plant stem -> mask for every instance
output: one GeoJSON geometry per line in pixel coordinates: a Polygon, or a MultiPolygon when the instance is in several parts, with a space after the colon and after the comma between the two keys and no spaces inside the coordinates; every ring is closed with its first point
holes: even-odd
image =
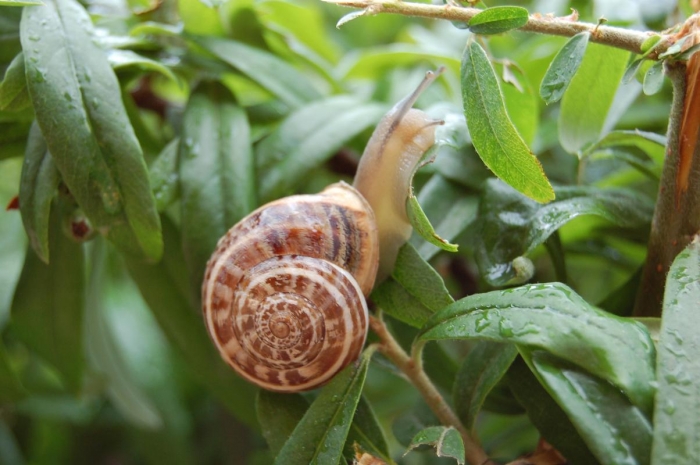
{"type": "Polygon", "coordinates": [[[476,438],[472,437],[439,392],[422,368],[421,347],[414,346],[413,357],[407,354],[393,337],[382,320],[378,317],[370,316],[370,325],[373,331],[377,334],[381,341],[378,350],[394,363],[417,389],[433,412],[443,425],[454,427],[461,434],[465,448],[466,461],[473,465],[482,465],[490,463],[487,455],[476,438]]]}
{"type": "MultiPolygon", "coordinates": [[[[656,33],[631,30],[620,28],[576,21],[569,18],[555,18],[538,15],[530,15],[528,22],[518,30],[522,31],[570,37],[582,32],[591,32],[590,41],[630,51],[637,54],[643,53],[641,47],[645,40],[656,33]]],[[[463,22],[467,22],[482,10],[457,6],[453,4],[437,5],[390,0],[323,0],[330,3],[334,3],[342,6],[362,9],[369,15],[381,13],[386,13],[463,22]]],[[[646,57],[654,59],[668,47],[670,43],[659,45],[652,54],[646,57]]]]}

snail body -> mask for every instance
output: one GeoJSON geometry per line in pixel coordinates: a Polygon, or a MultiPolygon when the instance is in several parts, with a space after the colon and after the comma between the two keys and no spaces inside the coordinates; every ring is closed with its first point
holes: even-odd
{"type": "Polygon", "coordinates": [[[303,391],[321,386],[360,355],[368,331],[368,313],[365,298],[373,289],[380,265],[384,270],[380,278],[386,277],[393,266],[398,248],[407,240],[411,230],[405,211],[405,199],[409,192],[411,175],[422,154],[434,143],[434,121],[418,110],[410,109],[418,95],[437,76],[429,72],[420,87],[398,104],[382,119],[368,145],[353,186],[342,182],[330,185],[319,194],[290,196],[264,205],[233,226],[220,240],[207,265],[202,291],[204,320],[210,336],[222,357],[241,376],[265,389],[281,392],[303,391]]]}

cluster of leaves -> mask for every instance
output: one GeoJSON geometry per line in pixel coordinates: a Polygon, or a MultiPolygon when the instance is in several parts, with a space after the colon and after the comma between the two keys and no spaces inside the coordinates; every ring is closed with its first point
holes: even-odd
{"type": "MultiPolygon", "coordinates": [[[[289,396],[258,391],[238,378],[222,363],[209,342],[199,315],[199,289],[206,260],[224,231],[261,203],[294,192],[315,192],[338,178],[348,179],[369,133],[384,112],[418,82],[427,67],[446,66],[445,77],[420,100],[431,115],[444,120],[435,162],[417,173],[408,209],[429,242],[417,235],[401,250],[394,273],[371,294],[395,337],[407,347],[436,340],[425,347],[425,370],[470,431],[476,431],[490,455],[507,459],[532,450],[540,434],[573,463],[670,463],[699,457],[693,388],[700,382],[700,367],[687,352],[698,346],[691,313],[699,297],[700,251],[697,242],[679,256],[669,276],[664,322],[630,319],[663,159],[668,96],[659,66],[632,59],[627,52],[592,44],[585,33],[568,39],[507,34],[485,38],[524,25],[528,10],[512,7],[487,9],[464,26],[385,17],[357,19],[334,32],[340,11],[314,2],[234,1],[214,4],[198,0],[91,2],[88,9],[75,0],[0,0],[0,191],[3,201],[20,209],[4,212],[0,228],[0,404],[0,461],[4,463],[92,463],[112,457],[179,464],[242,458],[249,463],[334,463],[366,453],[390,463],[406,449],[434,443],[438,453],[464,461],[464,449],[458,432],[439,424],[413,389],[396,376],[395,367],[371,350],[317,393],[289,396]]],[[[422,464],[439,460],[418,451],[405,458],[422,464]]]]}

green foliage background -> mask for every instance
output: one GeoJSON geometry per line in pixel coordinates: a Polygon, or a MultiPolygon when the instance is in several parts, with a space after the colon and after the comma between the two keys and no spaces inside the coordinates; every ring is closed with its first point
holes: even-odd
{"type": "MultiPolygon", "coordinates": [[[[320,392],[290,396],[259,392],[229,371],[210,344],[200,317],[199,291],[205,264],[219,237],[243,216],[264,202],[296,192],[317,192],[336,179],[350,180],[359,155],[381,115],[418,84],[426,70],[446,66],[445,74],[420,98],[418,106],[446,123],[438,132],[437,160],[415,174],[417,200],[440,237],[459,245],[458,253],[447,253],[416,234],[402,250],[394,274],[372,293],[395,337],[408,349],[414,340],[428,341],[424,369],[491,456],[504,462],[535,449],[540,433],[574,463],[668,463],[700,458],[696,407],[677,387],[698,391],[700,367],[678,355],[697,348],[697,332],[686,325],[700,293],[697,243],[685,250],[670,275],[665,310],[671,317],[659,333],[659,320],[631,320],[663,159],[672,89],[644,64],[627,72],[630,53],[573,39],[509,32],[474,41],[466,25],[386,15],[359,18],[334,28],[347,9],[312,0],[182,0],[46,1],[0,0],[0,203],[8,206],[16,195],[21,209],[0,212],[0,463],[253,463],[334,463],[353,459],[352,443],[385,460],[411,464],[454,463],[421,448],[402,458],[405,448],[447,438],[448,457],[464,457],[460,437],[441,428],[419,395],[383,356],[369,353],[320,392]]],[[[691,14],[686,2],[566,2],[528,2],[528,11],[563,15],[576,7],[583,20],[595,22],[601,15],[621,27],[660,30],[691,14]]],[[[474,23],[480,33],[500,32],[521,25],[521,12],[509,10],[510,17],[474,23]]]]}

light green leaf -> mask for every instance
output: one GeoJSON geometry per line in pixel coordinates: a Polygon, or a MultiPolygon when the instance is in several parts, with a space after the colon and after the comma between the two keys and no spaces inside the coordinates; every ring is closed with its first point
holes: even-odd
{"type": "Polygon", "coordinates": [[[359,401],[372,351],[368,349],[357,362],[350,365],[337,375],[325,386],[299,423],[275,459],[275,465],[305,465],[310,464],[329,465],[338,464],[341,459],[344,445],[359,401]]]}
{"type": "Polygon", "coordinates": [[[497,34],[521,27],[528,23],[529,13],[525,8],[514,6],[500,6],[488,8],[475,15],[468,23],[468,27],[471,32],[475,34],[497,34]]]}
{"type": "Polygon", "coordinates": [[[452,427],[438,426],[432,426],[422,430],[415,435],[410,444],[408,452],[421,446],[426,445],[435,447],[437,457],[447,457],[455,459],[457,463],[463,465],[465,462],[465,454],[464,445],[460,433],[452,427]]]}
{"type": "Polygon", "coordinates": [[[0,6],[15,6],[19,7],[26,6],[30,6],[43,5],[44,3],[40,0],[0,0],[0,6]]]}
{"type": "Polygon", "coordinates": [[[538,99],[530,84],[530,80],[517,65],[507,63],[501,66],[496,66],[497,70],[502,69],[501,74],[502,83],[501,88],[507,113],[513,124],[522,138],[529,147],[532,144],[537,133],[540,121],[540,111],[538,99]]]}
{"type": "Polygon", "coordinates": [[[667,276],[657,360],[657,373],[658,387],[654,417],[654,431],[652,461],[654,465],[669,463],[693,463],[700,455],[700,404],[698,404],[698,379],[700,379],[700,359],[697,355],[700,348],[700,333],[697,315],[700,299],[700,239],[697,235],[694,240],[676,257],[667,276]]]}
{"type": "Polygon", "coordinates": [[[180,17],[183,19],[185,33],[218,36],[224,35],[224,28],[219,13],[219,8],[213,5],[212,2],[199,0],[178,0],[177,4],[180,17]]]}
{"type": "Polygon", "coordinates": [[[607,382],[571,365],[561,361],[546,352],[525,350],[520,352],[540,381],[567,415],[590,450],[603,465],[634,464],[648,464],[651,447],[651,424],[642,411],[636,407],[616,388],[607,382]]]}
{"type": "Polygon", "coordinates": [[[256,207],[255,180],[249,124],[245,112],[235,101],[229,90],[220,83],[203,83],[191,95],[185,111],[180,141],[179,162],[183,247],[194,287],[198,290],[201,285],[205,266],[219,239],[235,224],[256,207]]]}
{"type": "Polygon", "coordinates": [[[577,153],[590,143],[595,142],[600,138],[606,119],[627,64],[629,53],[623,50],[597,44],[589,44],[581,64],[564,95],[562,100],[559,121],[559,140],[564,149],[571,153],[577,153]]]}
{"type": "Polygon", "coordinates": [[[562,97],[579,68],[583,60],[590,36],[590,32],[582,32],[572,37],[557,54],[550,64],[540,86],[540,94],[544,101],[548,105],[557,101],[562,97]]]}
{"type": "Polygon", "coordinates": [[[636,322],[611,315],[590,305],[567,286],[558,283],[532,285],[474,295],[460,300],[433,315],[421,330],[418,340],[457,339],[483,339],[498,342],[508,342],[544,350],[580,366],[594,374],[613,383],[625,392],[632,402],[646,413],[651,413],[654,391],[653,385],[655,348],[645,327],[636,322]]]}
{"type": "Polygon", "coordinates": [[[473,144],[485,164],[499,177],[524,194],[540,202],[547,202],[554,199],[554,192],[538,160],[531,152],[520,136],[507,115],[495,73],[484,51],[478,43],[470,41],[465,51],[462,62],[462,86],[465,115],[473,144]]]}
{"type": "Polygon", "coordinates": [[[157,260],[163,254],[159,220],[148,182],[147,170],[139,143],[134,133],[123,106],[119,84],[103,51],[95,44],[91,20],[82,6],[73,0],[50,0],[45,6],[24,8],[21,29],[28,86],[38,122],[52,157],[70,191],[94,226],[126,253],[157,260]]]}
{"type": "Polygon", "coordinates": [[[469,352],[457,374],[453,388],[452,395],[456,413],[462,421],[463,425],[470,430],[474,428],[477,416],[490,392],[505,374],[517,355],[517,351],[514,345],[498,343],[487,341],[479,341],[469,352]]]}
{"type": "Polygon", "coordinates": [[[52,200],[57,194],[57,189],[61,179],[60,174],[47,150],[46,143],[36,122],[30,130],[22,172],[19,197],[22,219],[32,248],[42,261],[49,264],[49,220],[52,200]]]}
{"type": "Polygon", "coordinates": [[[415,195],[410,195],[406,202],[406,212],[410,222],[416,232],[424,239],[428,242],[448,252],[457,252],[458,246],[449,242],[438,235],[420,205],[415,195]]]}
{"type": "Polygon", "coordinates": [[[19,53],[12,61],[7,68],[2,82],[0,84],[0,110],[13,111],[18,111],[28,107],[31,105],[25,74],[24,53],[19,53]]]}
{"type": "Polygon", "coordinates": [[[312,85],[306,76],[290,64],[267,52],[238,42],[210,37],[190,37],[193,41],[215,55],[220,59],[232,66],[269,91],[292,108],[297,108],[308,102],[319,99],[322,95],[312,85]]]}
{"type": "Polygon", "coordinates": [[[160,62],[148,58],[129,50],[112,49],[107,54],[109,62],[113,69],[118,71],[124,69],[133,68],[137,68],[144,71],[152,71],[157,72],[177,83],[178,79],[170,69],[160,62]]]}
{"type": "Polygon", "coordinates": [[[15,292],[12,308],[11,328],[19,340],[55,367],[61,375],[66,387],[75,393],[81,389],[84,365],[82,338],[85,288],[83,247],[63,235],[59,207],[53,207],[49,224],[49,248],[53,256],[49,265],[45,264],[32,252],[27,253],[23,270],[15,292]]]}
{"type": "Polygon", "coordinates": [[[645,95],[652,95],[660,91],[663,85],[664,77],[663,67],[664,63],[663,61],[657,61],[648,69],[644,77],[643,84],[643,91],[645,95]]]}

